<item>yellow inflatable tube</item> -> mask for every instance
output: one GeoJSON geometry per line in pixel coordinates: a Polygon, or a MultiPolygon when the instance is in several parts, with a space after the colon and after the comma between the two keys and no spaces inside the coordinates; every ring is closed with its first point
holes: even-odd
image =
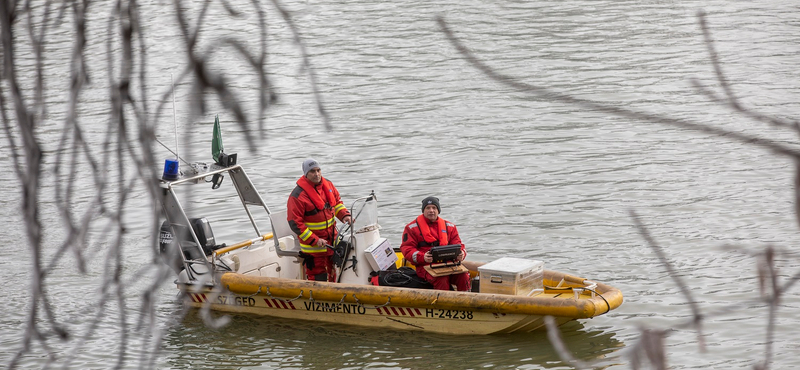
{"type": "Polygon", "coordinates": [[[599,295],[592,297],[589,292],[584,292],[575,299],[575,294],[567,288],[574,287],[583,287],[584,279],[554,271],[544,270],[544,286],[560,287],[557,291],[551,290],[533,297],[434,290],[348,284],[250,276],[232,273],[227,273],[221,276],[221,285],[231,292],[240,295],[278,297],[284,299],[304,298],[318,301],[350,303],[377,306],[381,305],[433,309],[464,310],[468,311],[513,314],[538,315],[548,315],[575,319],[589,318],[603,314],[620,306],[623,300],[622,293],[617,289],[598,282],[594,291],[599,295]]]}

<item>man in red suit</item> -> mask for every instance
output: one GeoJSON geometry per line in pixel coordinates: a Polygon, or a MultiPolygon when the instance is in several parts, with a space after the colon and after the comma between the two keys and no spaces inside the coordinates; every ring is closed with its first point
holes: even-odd
{"type": "Polygon", "coordinates": [[[336,273],[332,261],[333,251],[332,247],[336,238],[335,218],[347,223],[351,223],[351,215],[344,205],[337,190],[331,182],[322,177],[319,163],[312,159],[308,159],[303,162],[302,167],[304,175],[298,181],[287,202],[287,220],[292,230],[299,238],[301,250],[305,257],[306,273],[308,280],[336,282],[336,273]]]}
{"type": "Polygon", "coordinates": [[[430,251],[433,246],[461,244],[461,251],[457,258],[459,262],[464,260],[466,256],[465,245],[461,242],[456,225],[439,217],[440,209],[439,199],[435,197],[427,197],[422,202],[422,214],[404,228],[400,249],[405,259],[415,265],[417,275],[434,285],[434,289],[445,290],[451,290],[451,285],[455,285],[458,291],[470,291],[470,276],[468,272],[438,277],[432,277],[423,267],[430,264],[434,261],[430,251]]]}

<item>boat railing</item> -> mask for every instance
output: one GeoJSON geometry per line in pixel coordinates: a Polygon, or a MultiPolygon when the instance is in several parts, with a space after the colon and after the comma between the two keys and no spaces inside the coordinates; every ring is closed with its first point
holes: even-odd
{"type": "Polygon", "coordinates": [[[162,181],[162,186],[171,187],[182,184],[196,184],[205,180],[206,177],[230,171],[242,167],[238,164],[228,167],[222,167],[215,164],[210,165],[210,166],[204,163],[193,163],[191,167],[195,173],[194,175],[181,177],[180,179],[172,181],[162,181]]]}
{"type": "MultiPolygon", "coordinates": [[[[597,294],[596,290],[597,288],[597,283],[589,280],[577,277],[570,275],[564,275],[560,282],[553,288],[556,289],[571,289],[573,293],[576,300],[585,292],[589,292],[590,295],[593,299],[597,294]],[[566,283],[578,284],[582,286],[565,286],[566,283]]],[[[535,289],[528,295],[530,296],[539,289],[535,289]]]]}
{"type": "MultiPolygon", "coordinates": [[[[217,269],[218,256],[242,248],[273,238],[273,233],[262,233],[251,210],[251,206],[262,209],[269,216],[271,212],[241,165],[235,164],[224,167],[218,164],[192,163],[187,173],[173,181],[162,180],[160,186],[165,190],[162,200],[162,205],[167,221],[170,225],[191,225],[190,221],[179,200],[175,188],[179,185],[188,185],[206,183],[209,177],[213,177],[211,189],[216,190],[222,182],[223,175],[227,174],[247,216],[255,232],[256,237],[236,244],[218,249],[210,253],[211,263],[205,258],[207,256],[195,232],[191,226],[186,226],[187,232],[191,237],[189,241],[195,245],[190,248],[197,248],[196,258],[187,258],[186,254],[180,253],[187,275],[188,280],[195,281],[198,275],[202,275],[208,270],[213,271],[217,269]],[[206,265],[202,269],[197,266],[206,265]]],[[[178,240],[178,244],[182,243],[182,240],[178,240]]]]}
{"type": "Polygon", "coordinates": [[[533,296],[545,293],[543,288],[537,288],[539,289],[534,289],[529,292],[526,296],[530,297],[533,296]]]}
{"type": "Polygon", "coordinates": [[[216,257],[223,254],[242,248],[246,247],[261,241],[265,241],[273,238],[273,233],[268,233],[260,237],[248,240],[222,248],[213,251],[213,255],[216,257]]]}
{"type": "Polygon", "coordinates": [[[585,287],[577,287],[573,288],[573,291],[575,295],[575,299],[578,299],[580,295],[587,291],[589,292],[591,297],[594,298],[596,295],[597,283],[592,281],[586,280],[584,280],[585,287]]]}

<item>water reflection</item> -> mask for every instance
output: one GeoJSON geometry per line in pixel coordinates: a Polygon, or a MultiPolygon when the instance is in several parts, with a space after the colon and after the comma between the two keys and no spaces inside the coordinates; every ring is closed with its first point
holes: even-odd
{"type": "MultiPolygon", "coordinates": [[[[520,334],[481,336],[455,336],[413,332],[345,327],[322,323],[289,320],[244,314],[230,315],[231,324],[221,329],[211,329],[204,324],[197,310],[191,310],[180,324],[176,326],[166,335],[165,348],[167,356],[161,360],[170,368],[250,368],[311,369],[473,369],[483,368],[504,369],[529,369],[562,368],[566,366],[554,351],[544,332],[520,334]]],[[[624,346],[612,332],[595,328],[587,329],[582,322],[572,322],[562,326],[562,337],[574,357],[582,361],[601,361],[596,365],[611,366],[611,362],[605,359],[624,346]]]]}

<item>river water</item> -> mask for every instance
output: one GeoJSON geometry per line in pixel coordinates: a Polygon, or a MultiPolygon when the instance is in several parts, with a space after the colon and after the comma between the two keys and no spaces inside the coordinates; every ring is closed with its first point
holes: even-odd
{"type": "MultiPolygon", "coordinates": [[[[195,135],[182,143],[182,154],[191,160],[208,161],[213,114],[220,113],[226,149],[237,153],[269,205],[282,208],[307,156],[321,161],[324,175],[335,183],[347,203],[374,190],[380,202],[382,234],[398,246],[403,226],[419,213],[419,201],[430,194],[440,197],[443,217],[457,224],[473,261],[488,261],[505,256],[544,260],[546,267],[610,284],[624,291],[625,303],[610,314],[562,326],[566,346],[575,358],[603,368],[625,369],[642,328],[673,329],[665,341],[670,368],[750,368],[764,359],[768,308],[758,300],[757,261],[752,252],[772,246],[788,252],[798,241],[794,211],[792,162],[761,148],[659,124],[601,113],[519,91],[490,79],[467,63],[447,40],[434,19],[440,15],[478,59],[521,82],[631,110],[669,116],[794,145],[797,136],[742,117],[698,94],[689,81],[695,79],[720,93],[698,23],[697,12],[704,9],[725,72],[744,106],[776,118],[794,118],[800,111],[797,60],[800,55],[800,11],[789,2],[765,1],[428,1],[398,0],[391,2],[317,0],[285,3],[301,33],[334,129],[325,131],[286,23],[267,5],[270,37],[268,66],[280,100],[265,114],[267,133],[251,151],[231,115],[216,104],[197,122],[188,122],[189,85],[176,84],[178,129],[195,135]],[[704,315],[702,350],[695,330],[686,328],[692,310],[677,285],[635,227],[629,211],[637,212],[697,301],[704,315]]],[[[570,368],[555,353],[545,334],[475,337],[458,337],[361,329],[233,315],[229,326],[209,329],[195,310],[182,317],[174,286],[165,283],[158,298],[156,331],[164,337],[159,353],[144,344],[153,339],[130,326],[129,367],[152,354],[156,368],[373,369],[531,369],[570,368]]],[[[0,362],[7,363],[20,348],[29,301],[30,257],[19,213],[19,191],[0,194],[9,245],[0,263],[7,312],[0,319],[0,362]]],[[[149,64],[149,99],[154,105],[185,65],[172,5],[166,1],[142,1],[149,64]]],[[[58,317],[79,332],[92,314],[106,246],[99,242],[86,247],[90,261],[85,276],[75,271],[73,261],[63,260],[50,280],[58,317]]],[[[96,4],[90,14],[89,61],[94,77],[79,113],[84,122],[97,122],[86,135],[94,145],[101,142],[107,114],[104,46],[108,5],[96,4]]],[[[788,291],[777,311],[772,368],[796,368],[800,298],[796,289],[788,291]]],[[[151,256],[137,253],[150,243],[146,195],[133,193],[126,223],[124,276],[132,280],[151,256]]],[[[223,36],[257,40],[257,21],[246,2],[231,2],[246,15],[234,20],[215,2],[203,24],[202,45],[209,48],[223,36]]],[[[105,319],[68,367],[105,368],[114,365],[119,347],[119,322],[105,319]]],[[[222,46],[208,63],[226,74],[253,118],[257,84],[222,46]]],[[[49,116],[41,130],[44,143],[58,140],[66,91],[56,83],[49,90],[49,116]]],[[[45,74],[64,77],[66,66],[57,59],[70,55],[69,37],[53,36],[45,47],[54,57],[45,67],[45,74]]],[[[783,282],[799,268],[797,257],[783,252],[775,259],[783,282]]],[[[127,309],[136,318],[146,279],[130,283],[127,309]]],[[[42,219],[51,227],[47,239],[59,240],[58,215],[45,198],[42,219]]],[[[20,362],[22,368],[42,368],[47,360],[40,345],[20,362]]],[[[168,144],[174,140],[171,116],[158,129],[158,137],[168,144]]],[[[215,223],[226,217],[215,205],[195,210],[215,223]]],[[[214,229],[218,241],[235,243],[236,228],[214,229]]],[[[47,194],[59,179],[46,176],[41,193],[47,194]]],[[[198,2],[184,4],[190,17],[196,17],[198,2]]],[[[72,341],[56,352],[69,355],[75,346],[72,341]]],[[[156,155],[165,158],[171,154],[159,148],[156,155]]]]}

